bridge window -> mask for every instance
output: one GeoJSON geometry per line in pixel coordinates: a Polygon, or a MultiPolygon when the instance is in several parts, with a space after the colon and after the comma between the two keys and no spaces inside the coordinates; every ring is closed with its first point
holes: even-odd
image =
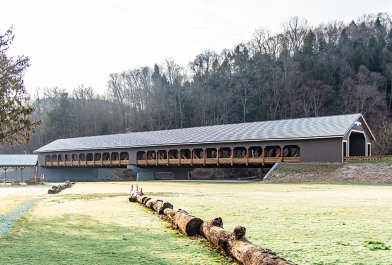
{"type": "Polygon", "coordinates": [[[79,157],[80,161],[86,161],[86,156],[83,152],[82,154],[79,154],[79,157]]]}
{"type": "Polygon", "coordinates": [[[170,150],[169,151],[168,156],[169,154],[169,159],[178,159],[178,150],[174,149],[170,150]]]}
{"type": "Polygon", "coordinates": [[[119,153],[117,152],[112,152],[111,155],[111,159],[112,161],[117,160],[118,160],[119,156],[119,153]]]}
{"type": "Polygon", "coordinates": [[[246,148],[244,147],[236,147],[235,150],[234,154],[236,155],[233,157],[238,158],[245,158],[246,156],[246,148]]]}
{"type": "Polygon", "coordinates": [[[223,158],[230,158],[231,156],[231,148],[227,147],[223,147],[225,148],[220,148],[219,153],[220,151],[220,157],[223,158]]]}
{"type": "Polygon", "coordinates": [[[137,154],[137,160],[145,160],[146,158],[146,152],[144,151],[138,151],[137,154]]]}
{"type": "Polygon", "coordinates": [[[63,161],[62,156],[63,155],[58,155],[58,161],[61,162],[63,161]]]}
{"type": "Polygon", "coordinates": [[[102,157],[101,154],[102,153],[95,153],[94,156],[94,160],[96,161],[100,161],[102,157]]]}
{"type": "Polygon", "coordinates": [[[93,161],[93,154],[91,153],[87,153],[86,157],[87,159],[87,161],[93,161]]]}
{"type": "Polygon", "coordinates": [[[45,158],[45,162],[51,162],[51,158],[50,155],[46,155],[45,158]]]}
{"type": "Polygon", "coordinates": [[[72,161],[78,161],[78,154],[72,154],[72,161]]]}
{"type": "Polygon", "coordinates": [[[128,154],[128,152],[121,152],[120,155],[120,160],[128,160],[129,159],[128,154]]]}
{"type": "Polygon", "coordinates": [[[109,161],[110,159],[110,153],[108,152],[106,152],[102,154],[103,161],[109,161]]]}
{"type": "Polygon", "coordinates": [[[249,157],[252,158],[258,158],[262,156],[262,148],[259,146],[254,146],[249,148],[249,157]]]}
{"type": "Polygon", "coordinates": [[[181,159],[190,159],[191,157],[191,151],[188,149],[181,149],[180,154],[181,152],[181,159]]]}
{"type": "Polygon", "coordinates": [[[284,157],[300,157],[300,149],[298,145],[285,145],[284,148],[283,153],[284,157]]]}
{"type": "Polygon", "coordinates": [[[207,148],[207,158],[217,158],[217,149],[215,148],[207,148]]]}
{"type": "Polygon", "coordinates": [[[71,161],[70,156],[69,154],[66,154],[64,155],[65,161],[71,161]]]}
{"type": "Polygon", "coordinates": [[[193,158],[195,159],[199,159],[204,157],[204,150],[200,148],[198,149],[194,149],[193,152],[193,158]]]}
{"type": "Polygon", "coordinates": [[[57,162],[57,155],[53,155],[51,156],[52,162],[57,162]]]}
{"type": "Polygon", "coordinates": [[[147,154],[148,159],[151,160],[155,160],[156,158],[156,151],[148,151],[147,154]]]}
{"type": "Polygon", "coordinates": [[[160,160],[167,159],[167,151],[165,150],[158,150],[159,158],[160,160]]]}
{"type": "Polygon", "coordinates": [[[279,157],[280,155],[281,150],[280,146],[266,146],[265,149],[265,156],[268,157],[279,157]]]}

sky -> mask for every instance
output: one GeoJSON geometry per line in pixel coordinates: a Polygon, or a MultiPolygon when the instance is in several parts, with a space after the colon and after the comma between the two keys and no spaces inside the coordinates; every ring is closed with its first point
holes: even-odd
{"type": "Polygon", "coordinates": [[[15,37],[8,54],[12,56],[25,55],[29,57],[31,66],[26,70],[24,79],[27,92],[33,96],[45,87],[61,87],[70,92],[79,85],[91,86],[97,94],[105,94],[109,74],[116,73],[143,66],[153,67],[155,63],[160,64],[168,58],[185,67],[199,54],[208,49],[219,53],[224,49],[230,49],[239,43],[249,41],[257,28],[268,28],[274,33],[281,33],[283,23],[296,16],[301,20],[306,19],[313,27],[336,20],[348,23],[366,14],[386,13],[392,16],[392,0],[386,0],[236,0],[76,0],[47,0],[0,0],[0,35],[12,26],[15,37]]]}

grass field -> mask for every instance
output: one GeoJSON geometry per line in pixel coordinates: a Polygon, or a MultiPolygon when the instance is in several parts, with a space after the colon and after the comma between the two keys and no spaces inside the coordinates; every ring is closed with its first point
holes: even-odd
{"type": "Polygon", "coordinates": [[[46,194],[50,184],[34,187],[0,187],[0,214],[4,214],[17,207],[23,200],[38,199],[34,207],[17,222],[10,234],[0,236],[0,248],[3,253],[0,264],[228,264],[223,257],[207,248],[204,241],[190,239],[166,228],[167,224],[156,215],[135,203],[128,202],[130,184],[139,185],[147,196],[173,203],[175,209],[181,208],[204,220],[209,220],[219,216],[223,219],[225,229],[231,231],[237,224],[247,227],[247,238],[256,245],[273,250],[280,256],[300,264],[392,264],[392,186],[382,185],[304,184],[225,183],[175,182],[105,182],[103,183],[80,183],[55,195],[46,194]]]}

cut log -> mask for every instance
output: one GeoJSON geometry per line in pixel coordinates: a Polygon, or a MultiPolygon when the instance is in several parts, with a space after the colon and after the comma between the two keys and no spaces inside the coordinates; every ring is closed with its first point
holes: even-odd
{"type": "Polygon", "coordinates": [[[142,195],[137,195],[136,197],[137,201],[141,204],[143,204],[143,200],[147,197],[142,195]]]}
{"type": "Polygon", "coordinates": [[[221,217],[218,217],[214,219],[209,221],[204,221],[200,227],[200,231],[199,231],[202,236],[208,239],[210,237],[209,235],[209,231],[211,227],[215,226],[223,228],[223,222],[221,217]]]}
{"type": "Polygon", "coordinates": [[[223,237],[221,241],[220,240],[220,245],[228,255],[230,255],[245,265],[295,265],[295,263],[290,262],[285,259],[278,256],[270,250],[261,248],[254,245],[245,238],[245,234],[246,230],[245,227],[237,226],[227,239],[223,237]]]}
{"type": "Polygon", "coordinates": [[[156,212],[159,212],[159,210],[163,205],[163,201],[159,200],[157,200],[157,202],[153,205],[152,209],[156,212]]]}
{"type": "Polygon", "coordinates": [[[145,205],[148,200],[150,200],[152,199],[148,197],[144,197],[142,201],[143,202],[141,203],[145,205]]]}
{"type": "Polygon", "coordinates": [[[152,210],[154,210],[154,205],[159,202],[162,202],[162,200],[149,200],[145,205],[152,210]]]}
{"type": "Polygon", "coordinates": [[[159,214],[164,214],[164,210],[167,208],[169,208],[173,209],[173,205],[171,203],[167,202],[159,202],[154,205],[154,210],[159,214]]]}
{"type": "Polygon", "coordinates": [[[174,224],[177,226],[181,233],[188,236],[192,236],[196,235],[200,233],[200,227],[203,222],[201,219],[194,216],[188,214],[186,211],[180,209],[174,214],[173,218],[174,224]]]}
{"type": "Polygon", "coordinates": [[[216,226],[212,226],[209,230],[209,235],[208,233],[209,238],[205,237],[215,246],[217,246],[221,248],[227,253],[227,243],[229,236],[230,238],[231,233],[227,231],[220,227],[216,226]]]}

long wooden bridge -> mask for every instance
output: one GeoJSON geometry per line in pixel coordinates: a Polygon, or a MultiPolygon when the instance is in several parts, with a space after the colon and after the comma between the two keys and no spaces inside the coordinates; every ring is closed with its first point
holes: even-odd
{"type": "MultiPolygon", "coordinates": [[[[361,114],[344,115],[284,120],[210,126],[168,130],[84,137],[57,140],[36,150],[40,166],[47,168],[99,168],[126,167],[146,175],[160,171],[181,172],[177,175],[185,176],[185,171],[190,172],[193,168],[202,167],[271,167],[278,162],[288,162],[292,163],[307,162],[340,162],[347,161],[354,156],[368,157],[371,153],[371,141],[374,137],[361,114]]],[[[143,179],[154,179],[150,176],[143,179]]]]}
{"type": "MultiPolygon", "coordinates": [[[[137,151],[136,156],[135,166],[140,167],[196,167],[204,166],[208,167],[247,166],[267,166],[272,165],[278,162],[285,162],[296,163],[300,162],[300,148],[296,145],[288,145],[284,146],[270,146],[264,147],[260,146],[242,147],[232,147],[212,148],[180,149],[137,151]]],[[[111,152],[97,152],[69,153],[45,155],[44,167],[127,167],[130,163],[129,152],[123,152],[113,151],[111,152]]]]}

